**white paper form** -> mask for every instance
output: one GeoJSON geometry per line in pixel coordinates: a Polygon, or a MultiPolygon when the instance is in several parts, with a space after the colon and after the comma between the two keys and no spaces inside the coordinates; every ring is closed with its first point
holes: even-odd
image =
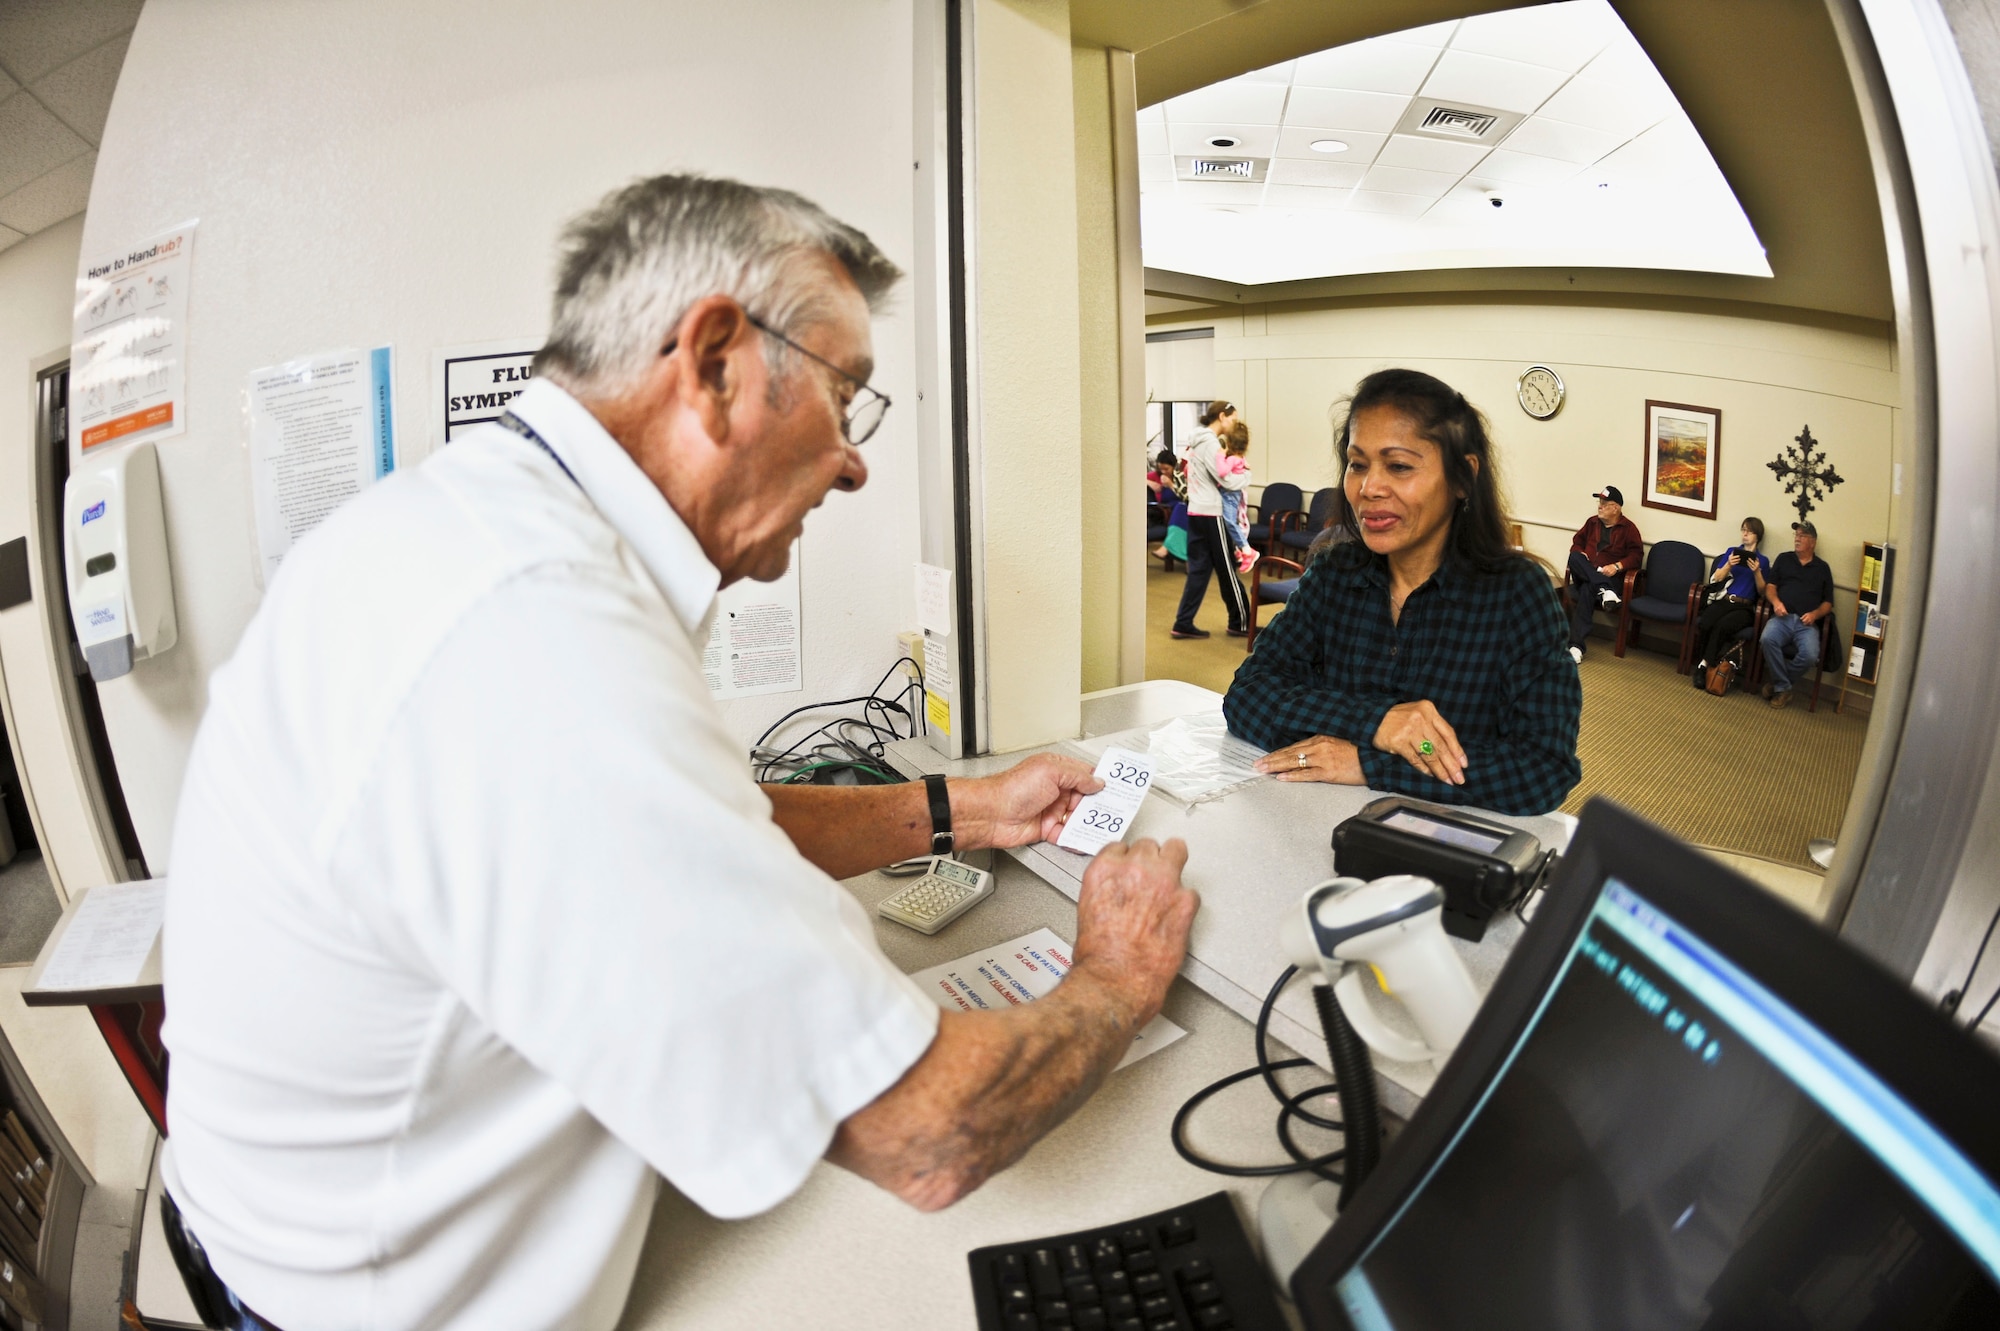
{"type": "Polygon", "coordinates": [[[294,543],[321,523],[336,507],[395,468],[391,348],[345,349],[300,358],[251,372],[248,380],[251,478],[261,575],[267,584],[294,543]]]}
{"type": "Polygon", "coordinates": [[[1101,791],[1085,797],[1069,817],[1056,843],[1061,848],[1092,855],[1109,843],[1122,839],[1143,802],[1153,777],[1153,766],[1147,755],[1116,747],[1107,749],[1097,762],[1094,775],[1105,784],[1101,791]]]}
{"type": "Polygon", "coordinates": [[[720,700],[798,691],[803,688],[800,637],[799,544],[794,544],[785,574],[773,583],[742,580],[720,591],[701,665],[712,698],[720,700]]]}
{"type": "Polygon", "coordinates": [[[186,316],[194,221],[116,253],[90,257],[80,265],[73,316],[70,427],[84,451],[109,443],[168,437],[185,431],[186,316]]]}
{"type": "MultiPolygon", "coordinates": [[[[1001,944],[985,953],[976,953],[909,976],[946,1011],[993,1011],[1030,1003],[1052,991],[1072,967],[1073,948],[1050,929],[1044,928],[1001,944]]],[[[1163,1016],[1157,1016],[1135,1036],[1133,1043],[1116,1067],[1120,1069],[1184,1037],[1187,1031],[1163,1016]]]]}
{"type": "Polygon", "coordinates": [[[919,562],[916,566],[916,594],[918,623],[920,628],[942,638],[952,633],[952,571],[946,568],[919,562]]]}
{"type": "Polygon", "coordinates": [[[43,971],[38,985],[45,990],[78,990],[111,988],[136,984],[162,927],[166,880],[158,879],[105,885],[90,889],[70,920],[57,947],[43,971]]]}
{"type": "Polygon", "coordinates": [[[1221,711],[1180,716],[1147,727],[1082,741],[1072,746],[1091,759],[1112,746],[1142,747],[1155,767],[1152,789],[1184,804],[1193,805],[1220,798],[1249,783],[1269,778],[1255,769],[1254,763],[1265,751],[1230,734],[1221,711]]]}

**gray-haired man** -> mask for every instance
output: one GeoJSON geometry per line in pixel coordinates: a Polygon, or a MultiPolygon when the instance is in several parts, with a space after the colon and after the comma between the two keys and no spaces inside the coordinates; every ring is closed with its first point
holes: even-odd
{"type": "MultiPolygon", "coordinates": [[[[860,444],[887,405],[871,388],[869,317],[898,274],[866,238],[795,195],[694,177],[660,177],[621,190],[570,227],[541,374],[510,416],[355,500],[294,550],[212,694],[180,803],[165,939],[174,1131],[163,1167],[178,1219],[205,1250],[183,1264],[229,1324],[608,1328],[622,1308],[659,1173],[716,1215],[744,1215],[776,1204],[825,1155],[925,1209],[948,1204],[1009,1163],[1085,1098],[1160,1004],[1181,959],[1196,899],[1178,885],[1185,848],[1145,843],[1100,854],[1082,888],[1075,970],[1050,998],[1009,1014],[947,1015],[884,961],[860,906],[834,880],[930,849],[936,819],[923,784],[853,790],[758,788],[708,700],[698,654],[718,586],[781,574],[805,516],[831,490],[865,483],[860,444]]],[[[958,846],[1013,845],[1052,835],[1093,780],[1082,764],[1045,757],[947,791],[958,846]]]]}

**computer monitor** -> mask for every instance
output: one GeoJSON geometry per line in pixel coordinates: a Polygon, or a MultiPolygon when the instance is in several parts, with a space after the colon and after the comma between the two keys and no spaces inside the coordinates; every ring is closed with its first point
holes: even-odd
{"type": "Polygon", "coordinates": [[[2000,1327],[2000,1061],[1891,977],[1790,906],[1634,816],[1597,801],[1586,809],[1570,851],[1474,1024],[1407,1128],[1291,1282],[1306,1327],[1362,1331],[1796,1329],[2000,1327]]]}

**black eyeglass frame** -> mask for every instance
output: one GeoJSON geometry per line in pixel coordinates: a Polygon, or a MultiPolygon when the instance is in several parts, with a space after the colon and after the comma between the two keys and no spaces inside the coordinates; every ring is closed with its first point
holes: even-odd
{"type": "MultiPolygon", "coordinates": [[[[877,432],[888,410],[893,404],[891,399],[870,384],[806,348],[773,328],[746,310],[745,317],[752,326],[807,358],[830,370],[856,386],[856,396],[844,408],[841,423],[843,437],[850,446],[861,446],[877,432]],[[863,418],[877,401],[880,405],[859,435],[855,435],[855,421],[863,418]]],[[[661,356],[670,355],[677,349],[678,338],[668,341],[662,349],[661,356]]]]}

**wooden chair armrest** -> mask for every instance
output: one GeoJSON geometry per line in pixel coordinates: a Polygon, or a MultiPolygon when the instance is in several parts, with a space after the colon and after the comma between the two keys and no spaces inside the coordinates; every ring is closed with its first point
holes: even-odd
{"type": "Polygon", "coordinates": [[[1643,574],[1643,570],[1636,568],[1625,572],[1622,586],[1623,598],[1628,603],[1634,597],[1636,588],[1643,574]]]}

